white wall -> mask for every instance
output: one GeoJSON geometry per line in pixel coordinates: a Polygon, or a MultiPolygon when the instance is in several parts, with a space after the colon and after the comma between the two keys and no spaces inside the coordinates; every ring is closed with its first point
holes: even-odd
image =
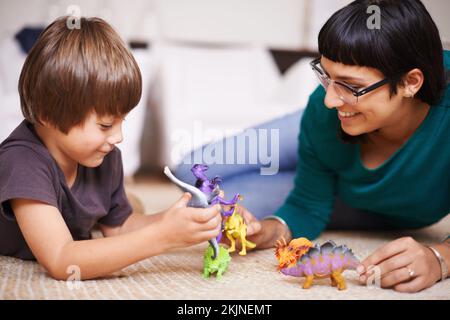
{"type": "Polygon", "coordinates": [[[188,1],[172,0],[164,0],[159,2],[160,24],[162,37],[166,39],[188,41],[216,43],[247,44],[267,46],[282,48],[297,48],[303,45],[302,35],[304,26],[305,6],[305,0],[226,0],[192,0],[188,1]]]}
{"type": "MultiPolygon", "coordinates": [[[[149,40],[158,39],[204,42],[215,44],[246,44],[269,46],[273,48],[290,49],[298,49],[306,46],[311,49],[316,48],[317,34],[323,24],[331,14],[352,0],[125,0],[0,0],[0,38],[14,33],[25,24],[47,24],[56,17],[67,14],[68,5],[79,5],[82,15],[103,17],[114,26],[125,39],[149,40]]],[[[437,24],[444,40],[450,41],[450,21],[448,17],[450,6],[450,0],[423,0],[437,24]]]]}
{"type": "Polygon", "coordinates": [[[74,5],[79,6],[82,16],[98,16],[104,18],[117,29],[121,36],[127,40],[134,39],[149,39],[153,37],[156,30],[154,14],[154,3],[157,1],[149,0],[129,0],[125,1],[121,0],[0,0],[0,35],[13,34],[24,25],[47,25],[57,17],[67,14],[69,6],[74,5]]]}
{"type": "Polygon", "coordinates": [[[304,0],[190,0],[72,0],[1,0],[0,5],[0,36],[7,33],[12,34],[25,24],[36,25],[49,23],[59,16],[67,14],[67,10],[70,5],[79,5],[82,16],[100,16],[112,24],[126,40],[134,39],[143,40],[161,39],[215,43],[226,44],[231,43],[236,44],[247,43],[287,48],[295,48],[301,45],[303,28],[304,0]]]}
{"type": "Polygon", "coordinates": [[[449,18],[450,10],[450,0],[421,0],[425,5],[433,18],[438,27],[440,31],[441,37],[446,45],[449,50],[450,48],[450,16],[449,18]]]}

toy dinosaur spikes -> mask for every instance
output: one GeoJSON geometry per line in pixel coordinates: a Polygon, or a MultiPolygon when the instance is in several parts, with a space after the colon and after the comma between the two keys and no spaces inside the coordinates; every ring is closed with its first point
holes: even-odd
{"type": "Polygon", "coordinates": [[[281,239],[278,239],[276,243],[276,248],[280,248],[286,246],[287,246],[287,245],[286,241],[284,237],[281,237],[281,239]]]}
{"type": "Polygon", "coordinates": [[[304,238],[293,239],[288,245],[285,239],[283,236],[281,239],[277,240],[276,244],[275,255],[278,261],[279,261],[278,270],[280,270],[287,267],[294,266],[299,258],[310,249],[313,245],[308,239],[304,238]]]}
{"type": "MultiPolygon", "coordinates": [[[[302,288],[307,289],[311,287],[315,278],[321,279],[329,277],[333,286],[337,286],[340,291],[346,289],[346,284],[342,272],[346,270],[354,270],[358,267],[360,263],[353,253],[351,249],[344,245],[337,246],[333,241],[327,241],[322,246],[316,245],[313,248],[312,244],[306,252],[302,252],[290,248],[292,240],[288,247],[277,247],[276,255],[279,262],[279,266],[284,265],[280,270],[282,274],[297,277],[307,277],[302,288]]],[[[306,243],[307,239],[301,238],[295,241],[302,239],[299,243],[306,243]]]]}

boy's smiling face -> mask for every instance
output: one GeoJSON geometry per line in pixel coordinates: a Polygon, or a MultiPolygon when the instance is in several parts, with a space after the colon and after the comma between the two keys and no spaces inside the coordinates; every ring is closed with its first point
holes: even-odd
{"type": "Polygon", "coordinates": [[[87,117],[83,124],[73,127],[65,134],[58,130],[50,126],[40,127],[44,129],[37,131],[45,134],[39,134],[43,140],[50,152],[62,169],[74,167],[78,164],[92,168],[101,165],[105,156],[114,149],[115,145],[119,143],[123,140],[122,129],[122,123],[125,117],[111,116],[106,116],[100,117],[95,112],[91,112],[87,117]]]}
{"type": "Polygon", "coordinates": [[[124,117],[107,116],[101,117],[92,112],[87,118],[83,125],[74,127],[71,129],[61,142],[68,156],[78,163],[87,167],[96,167],[101,165],[105,156],[114,149],[115,145],[119,143],[123,140],[122,129],[122,124],[124,117]]]}
{"type": "Polygon", "coordinates": [[[68,139],[74,142],[70,144],[73,159],[79,163],[87,167],[94,167],[98,166],[102,163],[105,156],[114,149],[115,145],[123,141],[122,128],[122,122],[124,121],[124,117],[107,116],[100,117],[95,114],[91,114],[86,120],[83,126],[74,127],[69,132],[68,139]]]}

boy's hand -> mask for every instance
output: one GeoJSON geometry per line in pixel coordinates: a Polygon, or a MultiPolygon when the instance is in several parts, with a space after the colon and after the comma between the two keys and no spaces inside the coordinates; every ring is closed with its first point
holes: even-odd
{"type": "Polygon", "coordinates": [[[208,208],[192,208],[187,206],[192,196],[188,193],[186,193],[162,215],[161,223],[162,227],[165,231],[165,238],[166,244],[170,249],[189,246],[209,240],[218,236],[221,226],[220,206],[216,205],[208,208]]]}

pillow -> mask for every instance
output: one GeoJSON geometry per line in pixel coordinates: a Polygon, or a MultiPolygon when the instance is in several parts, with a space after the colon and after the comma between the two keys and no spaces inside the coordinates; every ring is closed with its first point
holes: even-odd
{"type": "MultiPolygon", "coordinates": [[[[160,45],[156,60],[160,61],[157,73],[156,86],[150,95],[152,99],[154,122],[161,126],[161,156],[159,165],[176,165],[182,158],[183,154],[204,144],[267,120],[284,111],[267,102],[278,87],[281,77],[277,68],[270,54],[265,48],[257,46],[236,46],[214,47],[179,45],[160,45]]],[[[150,148],[152,136],[146,139],[145,148],[150,148]]]]}
{"type": "Polygon", "coordinates": [[[320,84],[309,64],[312,59],[310,58],[303,58],[290,67],[286,72],[280,82],[280,85],[271,98],[270,101],[287,105],[285,109],[286,113],[305,108],[307,104],[309,97],[317,86],[320,84]]]}
{"type": "Polygon", "coordinates": [[[19,45],[12,36],[3,39],[0,43],[0,99],[1,103],[0,108],[0,117],[2,124],[0,127],[0,142],[7,138],[12,131],[18,126],[23,119],[20,104],[20,99],[17,87],[22,66],[25,60],[25,55],[21,50],[19,45]]]}

